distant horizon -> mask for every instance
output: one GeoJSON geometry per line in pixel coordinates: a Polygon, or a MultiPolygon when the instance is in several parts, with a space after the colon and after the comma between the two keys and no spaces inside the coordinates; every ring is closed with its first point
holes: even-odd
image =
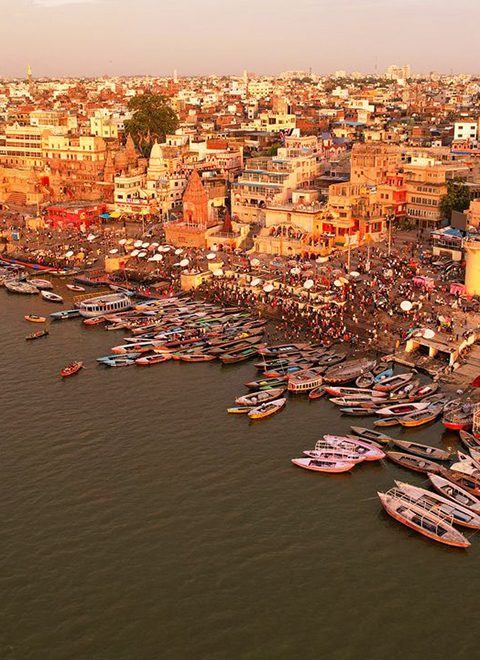
{"type": "Polygon", "coordinates": [[[413,72],[424,75],[434,72],[447,76],[464,74],[477,76],[480,47],[476,39],[465,48],[465,34],[457,28],[459,16],[473,26],[480,21],[480,3],[476,0],[366,0],[298,0],[293,6],[288,0],[238,0],[227,10],[223,0],[181,0],[167,4],[152,0],[136,0],[133,12],[130,0],[0,0],[2,57],[0,71],[1,78],[23,78],[29,62],[36,78],[167,77],[176,68],[180,77],[239,75],[246,69],[269,77],[285,70],[313,70],[317,75],[328,76],[339,70],[380,76],[390,64],[409,64],[413,72]]]}

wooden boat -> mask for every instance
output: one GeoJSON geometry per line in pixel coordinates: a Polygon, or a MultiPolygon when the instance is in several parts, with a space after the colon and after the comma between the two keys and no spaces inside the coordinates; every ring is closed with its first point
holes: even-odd
{"type": "Polygon", "coordinates": [[[297,363],[293,362],[286,366],[279,369],[269,370],[264,371],[263,374],[267,377],[278,377],[284,375],[288,375],[288,376],[296,374],[311,368],[314,366],[312,362],[297,363]]]}
{"type": "Polygon", "coordinates": [[[63,299],[61,296],[50,291],[46,291],[42,290],[40,293],[41,297],[45,300],[50,302],[59,303],[63,303],[63,299]]]}
{"type": "Polygon", "coordinates": [[[443,476],[428,473],[428,477],[432,485],[436,491],[445,496],[456,503],[468,508],[480,515],[480,499],[477,498],[469,492],[443,476]]]}
{"type": "Polygon", "coordinates": [[[376,413],[376,409],[374,408],[358,406],[352,406],[348,407],[342,407],[338,410],[343,414],[353,416],[371,416],[376,413]]]}
{"type": "Polygon", "coordinates": [[[231,407],[227,409],[227,413],[232,414],[245,414],[249,413],[252,409],[252,407],[250,406],[239,406],[235,407],[231,407]]]}
{"type": "Polygon", "coordinates": [[[215,360],[217,358],[214,356],[203,353],[192,353],[188,354],[180,355],[179,358],[181,361],[193,363],[208,362],[215,360]]]}
{"type": "Polygon", "coordinates": [[[48,330],[41,330],[25,337],[26,340],[34,340],[48,335],[49,334],[48,330]]]}
{"type": "Polygon", "coordinates": [[[395,389],[389,392],[389,396],[390,400],[395,401],[402,401],[408,398],[412,392],[420,386],[420,380],[417,378],[410,381],[406,383],[398,385],[395,389]]]}
{"type": "Polygon", "coordinates": [[[392,370],[392,376],[393,374],[393,370],[391,360],[386,360],[383,358],[375,364],[372,368],[372,374],[376,377],[382,374],[388,370],[392,370]]]}
{"type": "Polygon", "coordinates": [[[474,435],[466,431],[461,430],[459,433],[460,438],[462,442],[469,450],[474,449],[480,449],[480,440],[474,437],[474,435]]]}
{"type": "Polygon", "coordinates": [[[376,390],[386,392],[390,392],[403,385],[413,378],[413,373],[404,373],[402,374],[394,375],[381,381],[374,384],[373,389],[376,390]]]}
{"type": "Polygon", "coordinates": [[[296,352],[300,352],[304,350],[308,350],[309,345],[304,343],[299,343],[297,344],[280,344],[272,346],[267,346],[263,348],[258,353],[266,357],[282,356],[296,352]]]}
{"type": "Polygon", "coordinates": [[[425,397],[430,396],[436,393],[439,387],[439,383],[433,383],[421,386],[417,388],[412,392],[411,392],[409,396],[410,400],[417,400],[422,399],[425,397]]]}
{"type": "Polygon", "coordinates": [[[52,320],[61,320],[79,317],[80,316],[80,312],[76,309],[72,309],[70,310],[63,310],[56,312],[54,312],[49,315],[52,320]]]}
{"type": "Polygon", "coordinates": [[[404,494],[398,488],[393,488],[385,493],[379,492],[377,493],[386,512],[392,517],[406,526],[433,540],[452,546],[465,548],[470,546],[470,542],[457,530],[445,520],[442,518],[416,504],[414,500],[404,494]]]}
{"type": "Polygon", "coordinates": [[[451,452],[446,451],[439,448],[433,447],[426,445],[409,441],[407,441],[392,439],[393,444],[403,450],[422,457],[437,460],[449,460],[451,457],[451,452]]]}
{"type": "Polygon", "coordinates": [[[411,402],[407,403],[395,404],[391,406],[383,407],[377,410],[375,413],[382,417],[387,416],[403,416],[411,414],[417,411],[421,411],[428,407],[428,404],[421,402],[411,402]]]}
{"type": "Polygon", "coordinates": [[[248,389],[252,390],[269,389],[276,388],[280,386],[284,386],[287,381],[287,376],[269,379],[262,379],[245,383],[245,385],[248,389]]]}
{"type": "Polygon", "coordinates": [[[395,481],[397,488],[414,500],[417,505],[428,510],[449,522],[473,529],[480,529],[480,516],[473,511],[464,506],[455,503],[450,499],[426,489],[399,481],[395,481]]]}
{"type": "Polygon", "coordinates": [[[331,446],[342,449],[351,453],[355,453],[363,456],[365,461],[375,461],[385,458],[385,454],[380,447],[362,439],[354,436],[340,436],[325,434],[322,439],[316,443],[315,449],[322,449],[325,443],[331,446]]]}
{"type": "Polygon", "coordinates": [[[333,474],[346,472],[350,470],[354,467],[355,463],[350,462],[322,459],[322,460],[307,458],[295,458],[290,460],[295,465],[301,468],[317,472],[329,473],[333,474]]]}
{"type": "Polygon", "coordinates": [[[356,386],[360,388],[368,388],[372,385],[374,381],[374,377],[372,373],[370,372],[366,372],[368,373],[362,375],[358,377],[355,381],[356,386]]]}
{"type": "Polygon", "coordinates": [[[310,400],[314,400],[322,397],[325,395],[325,391],[322,385],[310,391],[308,397],[310,400]]]}
{"type": "Polygon", "coordinates": [[[151,365],[165,362],[171,359],[171,354],[159,354],[157,353],[152,355],[142,356],[135,359],[135,363],[140,366],[149,366],[151,365]]]}
{"type": "Polygon", "coordinates": [[[60,375],[63,377],[68,377],[73,375],[79,372],[83,367],[83,362],[79,361],[74,361],[65,367],[60,371],[60,375]]]}
{"type": "Polygon", "coordinates": [[[373,423],[375,427],[386,427],[395,426],[400,424],[400,422],[399,418],[392,416],[390,417],[385,417],[375,420],[373,423]]]}
{"type": "Polygon", "coordinates": [[[363,439],[370,440],[374,442],[384,444],[388,444],[394,440],[391,437],[380,432],[370,429],[362,427],[354,426],[350,426],[353,433],[363,439]]]}
{"type": "Polygon", "coordinates": [[[329,400],[332,403],[338,406],[355,406],[357,405],[363,407],[374,407],[384,402],[384,399],[372,399],[372,397],[368,395],[361,395],[363,394],[353,395],[354,394],[340,397],[330,397],[329,400]]]}
{"type": "Polygon", "coordinates": [[[324,367],[336,365],[345,360],[346,356],[342,354],[331,352],[321,355],[317,360],[317,364],[324,367]]]}
{"type": "Polygon", "coordinates": [[[439,416],[441,414],[442,408],[438,406],[436,407],[429,407],[424,410],[416,411],[408,415],[399,418],[399,422],[402,426],[407,427],[417,427],[431,422],[436,420],[439,416]]]}
{"type": "Polygon", "coordinates": [[[49,290],[53,289],[53,285],[50,281],[43,279],[38,278],[34,278],[32,279],[26,280],[27,284],[29,284],[35,287],[40,290],[49,290]]]}
{"type": "Polygon", "coordinates": [[[325,391],[328,395],[337,397],[355,395],[363,395],[377,398],[381,399],[385,399],[388,397],[387,393],[379,392],[373,390],[369,388],[344,387],[340,386],[335,386],[326,384],[323,386],[325,391]]]}
{"type": "Polygon", "coordinates": [[[374,383],[378,383],[383,381],[393,376],[393,369],[391,368],[386,368],[388,369],[384,369],[374,376],[374,383]]]}
{"type": "Polygon", "coordinates": [[[308,457],[313,459],[320,460],[324,459],[357,464],[364,461],[365,457],[362,455],[344,450],[325,443],[325,447],[312,450],[304,450],[303,454],[308,457]]]}
{"type": "Polygon", "coordinates": [[[30,322],[37,323],[42,323],[46,322],[46,317],[40,316],[34,314],[24,315],[24,319],[30,322]]]}
{"type": "Polygon", "coordinates": [[[321,386],[323,381],[324,368],[311,368],[299,372],[288,377],[288,386],[287,384],[288,391],[296,393],[304,392],[308,392],[321,386]]]}
{"type": "Polygon", "coordinates": [[[252,406],[254,407],[267,402],[272,401],[279,398],[285,392],[286,388],[284,387],[280,387],[269,390],[259,391],[242,396],[235,399],[235,403],[240,406],[252,406]]]}
{"type": "Polygon", "coordinates": [[[444,408],[443,413],[442,422],[445,427],[452,430],[467,430],[472,426],[473,420],[473,405],[471,401],[458,398],[447,403],[444,408]]]}
{"type": "Polygon", "coordinates": [[[136,359],[130,358],[124,355],[117,355],[111,357],[111,359],[102,360],[101,362],[104,366],[111,367],[123,367],[135,365],[136,359]]]}
{"type": "Polygon", "coordinates": [[[12,293],[26,294],[30,295],[39,293],[39,289],[31,284],[17,280],[11,280],[4,281],[4,285],[7,290],[12,293]]]}
{"type": "Polygon", "coordinates": [[[430,472],[434,474],[438,472],[441,468],[438,464],[424,458],[410,454],[399,452],[387,451],[386,455],[389,459],[404,467],[406,467],[414,471],[425,473],[430,472]]]}
{"type": "Polygon", "coordinates": [[[79,285],[71,284],[66,284],[66,287],[70,290],[77,292],[85,292],[86,290],[85,288],[79,285]]]}
{"type": "Polygon", "coordinates": [[[224,364],[232,364],[244,361],[250,359],[259,353],[256,347],[249,347],[239,352],[230,354],[221,355],[219,359],[224,364]]]}
{"type": "Polygon", "coordinates": [[[278,412],[285,406],[286,402],[286,398],[280,398],[263,404],[250,410],[248,414],[249,418],[253,420],[262,419],[266,417],[270,416],[278,412]]]}
{"type": "Polygon", "coordinates": [[[341,384],[355,381],[358,377],[371,370],[375,364],[375,361],[367,358],[359,358],[357,359],[349,360],[341,364],[329,368],[325,374],[325,383],[336,383],[341,384]]]}
{"type": "Polygon", "coordinates": [[[455,485],[463,489],[476,496],[480,496],[480,479],[474,477],[452,469],[439,466],[437,474],[451,482],[455,485]]]}

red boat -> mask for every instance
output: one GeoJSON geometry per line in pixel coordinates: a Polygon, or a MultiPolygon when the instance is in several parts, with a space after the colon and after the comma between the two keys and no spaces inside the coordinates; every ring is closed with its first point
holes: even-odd
{"type": "Polygon", "coordinates": [[[71,376],[75,374],[83,368],[83,362],[79,361],[77,361],[68,365],[62,369],[60,373],[61,377],[66,377],[71,376]]]}

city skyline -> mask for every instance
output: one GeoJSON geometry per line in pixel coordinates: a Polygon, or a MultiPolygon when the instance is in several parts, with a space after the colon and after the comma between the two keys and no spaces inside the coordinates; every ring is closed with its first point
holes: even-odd
{"type": "Polygon", "coordinates": [[[478,47],[464,49],[463,36],[452,28],[455,16],[468,16],[472,23],[480,17],[480,6],[473,0],[460,0],[453,5],[442,0],[339,0],[334,6],[324,0],[298,0],[293,10],[287,0],[239,0],[229,12],[219,0],[206,0],[200,5],[190,0],[182,0],[174,5],[160,6],[153,0],[138,0],[133,11],[127,0],[19,0],[14,4],[7,0],[0,0],[0,6],[4,18],[0,31],[4,51],[0,71],[1,77],[24,77],[27,63],[31,64],[35,77],[91,77],[105,75],[168,75],[176,69],[180,76],[209,75],[240,75],[244,69],[266,75],[273,75],[285,70],[310,70],[321,75],[340,70],[382,74],[390,64],[410,63],[413,73],[480,73],[477,63],[478,47]]]}

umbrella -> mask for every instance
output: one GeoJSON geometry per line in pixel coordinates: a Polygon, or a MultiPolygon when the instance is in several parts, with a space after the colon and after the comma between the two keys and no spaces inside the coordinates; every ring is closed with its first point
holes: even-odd
{"type": "Polygon", "coordinates": [[[110,215],[111,218],[118,218],[122,215],[121,212],[117,211],[113,212],[110,215]]]}
{"type": "Polygon", "coordinates": [[[290,273],[293,275],[297,275],[301,273],[301,269],[297,267],[295,267],[290,269],[290,273]]]}
{"type": "Polygon", "coordinates": [[[183,252],[184,251],[180,248],[179,248],[175,250],[174,254],[177,255],[177,256],[182,254],[183,252]]]}
{"type": "Polygon", "coordinates": [[[138,257],[141,258],[145,257],[147,254],[147,252],[146,251],[142,251],[138,253],[138,257]]]}
{"type": "Polygon", "coordinates": [[[74,254],[74,252],[70,250],[71,251],[68,251],[65,255],[65,257],[69,258],[73,256],[74,254]]]}
{"type": "Polygon", "coordinates": [[[150,245],[150,243],[148,242],[144,242],[141,247],[145,249],[149,247],[150,245]]]}
{"type": "Polygon", "coordinates": [[[426,328],[423,333],[423,337],[426,339],[431,339],[435,336],[435,332],[432,329],[426,328]]]}
{"type": "Polygon", "coordinates": [[[211,249],[212,249],[213,252],[215,252],[219,249],[218,248],[217,244],[214,244],[211,249]]]}
{"type": "Polygon", "coordinates": [[[223,269],[219,268],[213,272],[213,275],[219,277],[223,276],[223,269]]]}
{"type": "Polygon", "coordinates": [[[308,290],[312,288],[314,285],[314,281],[310,279],[308,279],[304,282],[303,287],[308,290]]]}
{"type": "Polygon", "coordinates": [[[181,267],[185,267],[189,265],[189,259],[182,259],[184,260],[180,261],[180,265],[181,267]]]}
{"type": "Polygon", "coordinates": [[[262,280],[258,278],[254,278],[250,283],[251,286],[254,287],[259,286],[262,282],[262,280]]]}
{"type": "Polygon", "coordinates": [[[163,252],[169,252],[171,250],[170,246],[163,246],[163,252]]]}
{"type": "Polygon", "coordinates": [[[137,248],[141,248],[142,246],[142,241],[140,240],[136,240],[134,244],[134,247],[137,248]]]}
{"type": "Polygon", "coordinates": [[[163,260],[163,256],[162,255],[157,253],[152,258],[153,261],[159,262],[163,260]]]}
{"type": "Polygon", "coordinates": [[[156,247],[160,246],[159,245],[159,243],[157,242],[153,242],[152,241],[151,246],[156,247]]]}
{"type": "Polygon", "coordinates": [[[116,248],[114,248],[109,251],[109,254],[116,254],[118,253],[118,249],[116,248]]]}
{"type": "Polygon", "coordinates": [[[216,258],[216,254],[214,253],[209,253],[206,258],[208,259],[206,260],[211,260],[216,258]]]}
{"type": "Polygon", "coordinates": [[[107,219],[111,217],[109,213],[102,213],[101,215],[100,213],[100,217],[104,219],[107,219]]]}
{"type": "Polygon", "coordinates": [[[356,271],[351,271],[350,274],[351,277],[356,278],[360,276],[360,273],[356,271]]]}
{"type": "Polygon", "coordinates": [[[253,258],[250,263],[251,263],[252,266],[256,267],[260,265],[260,263],[259,259],[255,258],[253,258]]]}
{"type": "Polygon", "coordinates": [[[127,243],[127,239],[123,238],[125,239],[120,239],[119,241],[119,245],[123,245],[122,246],[126,244],[127,243]]]}
{"type": "Polygon", "coordinates": [[[343,286],[342,285],[342,282],[338,279],[337,278],[334,282],[334,286],[339,287],[343,286]]]}
{"type": "Polygon", "coordinates": [[[263,288],[263,290],[267,293],[269,293],[273,291],[274,290],[274,286],[271,284],[266,284],[263,288]]]}
{"type": "Polygon", "coordinates": [[[154,262],[157,260],[153,257],[151,257],[146,261],[150,262],[154,262]]]}
{"type": "Polygon", "coordinates": [[[90,234],[87,236],[87,240],[90,242],[91,242],[96,239],[96,236],[94,234],[90,234]]]}
{"type": "Polygon", "coordinates": [[[412,308],[412,304],[410,301],[406,300],[404,300],[400,305],[400,307],[402,310],[407,312],[411,310],[412,308]]]}
{"type": "Polygon", "coordinates": [[[136,257],[139,253],[140,252],[136,249],[135,249],[131,252],[131,256],[134,257],[136,257]]]}

